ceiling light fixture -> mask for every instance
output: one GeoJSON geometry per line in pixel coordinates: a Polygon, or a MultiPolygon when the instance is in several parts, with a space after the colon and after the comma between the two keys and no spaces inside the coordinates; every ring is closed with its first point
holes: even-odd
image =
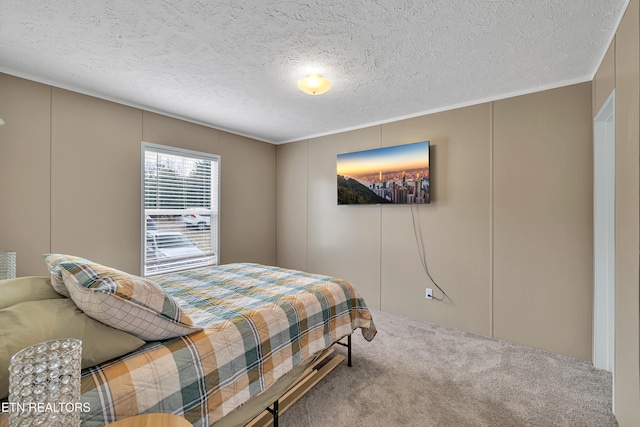
{"type": "Polygon", "coordinates": [[[320,75],[318,74],[308,74],[307,77],[300,79],[297,84],[299,89],[304,92],[308,94],[315,95],[319,95],[325,93],[331,89],[331,83],[320,75]]]}

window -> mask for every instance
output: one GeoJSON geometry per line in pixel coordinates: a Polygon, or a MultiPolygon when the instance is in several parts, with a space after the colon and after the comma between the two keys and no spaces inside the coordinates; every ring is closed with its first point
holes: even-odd
{"type": "Polygon", "coordinates": [[[142,271],[145,276],[209,265],[217,265],[219,261],[219,184],[220,156],[143,142],[142,147],[143,168],[142,189],[143,194],[142,225],[142,271]]]}

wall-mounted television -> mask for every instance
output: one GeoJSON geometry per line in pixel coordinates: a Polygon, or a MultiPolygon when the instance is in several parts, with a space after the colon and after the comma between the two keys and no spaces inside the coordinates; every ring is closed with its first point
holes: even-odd
{"type": "Polygon", "coordinates": [[[430,203],[429,164],[430,145],[429,141],[341,154],[337,155],[337,201],[339,205],[362,204],[421,204],[430,203]]]}

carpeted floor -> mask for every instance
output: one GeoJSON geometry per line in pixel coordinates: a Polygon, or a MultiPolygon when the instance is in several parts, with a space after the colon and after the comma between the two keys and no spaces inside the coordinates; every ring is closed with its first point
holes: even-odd
{"type": "MultiPolygon", "coordinates": [[[[465,332],[374,310],[373,315],[379,333],[372,342],[366,342],[358,330],[353,339],[353,368],[348,368],[344,362],[280,417],[280,427],[305,426],[432,426],[436,427],[497,426],[534,426],[538,427],[575,426],[609,427],[618,425],[611,411],[611,374],[593,368],[591,363],[511,343],[491,339],[465,332]]],[[[346,350],[337,345],[335,350],[346,354],[346,350]]]]}

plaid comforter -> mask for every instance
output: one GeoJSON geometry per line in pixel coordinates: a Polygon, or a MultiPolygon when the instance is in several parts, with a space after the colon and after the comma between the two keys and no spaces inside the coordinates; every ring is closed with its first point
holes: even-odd
{"type": "Polygon", "coordinates": [[[133,415],[152,412],[167,412],[184,416],[196,427],[210,425],[268,387],[303,360],[359,328],[367,340],[373,339],[376,331],[367,307],[351,284],[343,280],[303,272],[253,264],[229,264],[161,275],[153,277],[178,303],[202,330],[187,336],[147,344],[128,355],[83,371],[82,386],[82,402],[90,403],[91,411],[82,414],[83,426],[96,427],[133,415]]]}

